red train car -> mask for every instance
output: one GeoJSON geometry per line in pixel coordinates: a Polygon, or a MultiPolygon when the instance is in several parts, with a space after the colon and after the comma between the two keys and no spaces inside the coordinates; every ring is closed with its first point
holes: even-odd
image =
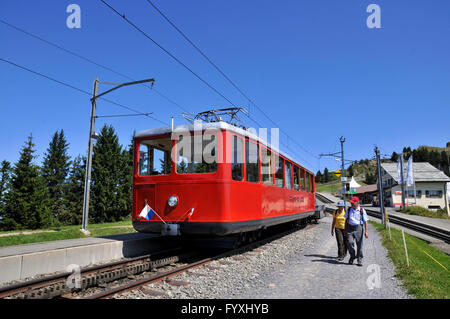
{"type": "Polygon", "coordinates": [[[292,221],[313,217],[315,212],[314,183],[314,175],[286,155],[274,149],[263,140],[251,132],[223,122],[203,123],[200,129],[194,125],[186,125],[142,131],[136,134],[134,140],[133,225],[138,232],[159,233],[172,235],[221,236],[260,230],[267,227],[292,221]],[[142,214],[144,207],[151,208],[151,218],[146,219],[142,214]]]}

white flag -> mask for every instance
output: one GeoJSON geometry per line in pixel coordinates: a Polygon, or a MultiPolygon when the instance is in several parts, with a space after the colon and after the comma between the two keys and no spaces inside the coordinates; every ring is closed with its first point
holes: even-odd
{"type": "Polygon", "coordinates": [[[413,165],[413,159],[412,155],[411,155],[408,161],[407,168],[407,186],[413,186],[414,182],[413,165]]]}

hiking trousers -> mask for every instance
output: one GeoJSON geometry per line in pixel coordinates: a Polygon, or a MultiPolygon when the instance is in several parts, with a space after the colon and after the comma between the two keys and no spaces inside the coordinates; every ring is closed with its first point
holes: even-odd
{"type": "Polygon", "coordinates": [[[335,233],[337,242],[338,250],[338,258],[343,258],[346,256],[347,252],[347,239],[344,233],[344,229],[335,228],[335,233]]]}
{"type": "Polygon", "coordinates": [[[362,225],[355,225],[357,226],[348,225],[347,230],[347,236],[348,248],[350,256],[352,260],[356,258],[360,261],[362,261],[363,255],[363,244],[364,226],[362,225]],[[356,242],[356,252],[354,245],[356,242]]]}

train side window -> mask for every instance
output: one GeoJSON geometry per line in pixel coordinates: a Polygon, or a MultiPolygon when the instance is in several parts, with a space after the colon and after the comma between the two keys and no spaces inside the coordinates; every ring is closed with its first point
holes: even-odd
{"type": "Polygon", "coordinates": [[[279,157],[280,156],[276,154],[275,157],[275,185],[278,187],[284,187],[284,159],[279,157]]]}
{"type": "Polygon", "coordinates": [[[273,185],[273,171],[272,166],[273,164],[272,151],[264,147],[261,147],[261,172],[262,180],[263,184],[269,185],[273,185]]]}
{"type": "Polygon", "coordinates": [[[303,168],[300,171],[300,177],[301,191],[304,192],[305,190],[305,172],[303,168]]]}
{"type": "Polygon", "coordinates": [[[217,171],[217,136],[213,134],[210,139],[201,139],[201,145],[194,146],[196,139],[190,135],[180,135],[177,141],[177,173],[183,174],[190,173],[211,173],[217,171]]]}
{"type": "Polygon", "coordinates": [[[139,145],[139,163],[138,161],[139,174],[140,176],[159,175],[171,174],[172,165],[171,154],[172,142],[170,138],[166,138],[164,139],[158,139],[142,141],[139,145]]]}
{"type": "Polygon", "coordinates": [[[305,176],[306,182],[306,192],[310,192],[310,182],[309,175],[310,177],[309,173],[306,172],[305,176]]]}
{"type": "Polygon", "coordinates": [[[300,170],[298,166],[294,166],[294,189],[298,191],[299,189],[299,182],[300,182],[299,178],[300,170]]]}
{"type": "Polygon", "coordinates": [[[255,143],[253,143],[248,140],[246,140],[246,180],[249,182],[259,183],[260,178],[259,175],[259,145],[255,143]]]}
{"type": "Polygon", "coordinates": [[[242,181],[243,179],[243,143],[242,138],[239,137],[235,135],[232,135],[232,161],[231,165],[232,173],[232,178],[233,180],[242,181]]]}
{"type": "Polygon", "coordinates": [[[286,161],[285,164],[285,178],[286,188],[291,189],[292,189],[292,165],[291,163],[286,161]]]}

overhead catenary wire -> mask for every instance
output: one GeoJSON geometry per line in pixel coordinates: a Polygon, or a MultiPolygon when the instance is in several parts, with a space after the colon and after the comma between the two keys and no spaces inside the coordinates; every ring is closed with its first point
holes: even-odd
{"type": "MultiPolygon", "coordinates": [[[[318,159],[318,157],[310,152],[286,133],[281,127],[258,106],[238,85],[233,82],[229,76],[220,68],[187,36],[180,28],[176,26],[174,22],[170,19],[150,0],[146,0],[148,4],[152,6],[177,32],[189,43],[190,43],[192,47],[212,65],[231,85],[250,103],[256,107],[275,127],[279,127],[280,131],[293,141],[297,145],[305,152],[316,159],[318,159]]],[[[292,150],[288,145],[287,148],[292,150]]]]}
{"type": "Polygon", "coordinates": [[[182,66],[197,78],[229,103],[234,106],[237,106],[233,102],[213,86],[190,68],[184,63],[174,55],[151,37],[144,31],[135,24],[124,15],[126,14],[122,14],[104,0],[99,0],[103,3],[115,13],[122,18],[129,24],[157,46],[179,64],[182,66]]]}
{"type": "MultiPolygon", "coordinates": [[[[12,24],[0,18],[0,23],[1,23],[20,32],[36,39],[47,44],[67,53],[80,59],[104,69],[119,76],[127,79],[133,81],[137,81],[130,76],[113,69],[97,62],[80,54],[73,51],[65,48],[55,43],[30,32],[12,24]]],[[[157,89],[155,88],[151,88],[154,92],[177,107],[186,112],[188,111],[187,109],[171,99],[157,89]]],[[[145,84],[140,84],[143,86],[149,88],[149,86],[145,84]]]]}
{"type": "MultiPolygon", "coordinates": [[[[49,80],[87,95],[91,96],[93,94],[85,90],[79,88],[75,86],[54,78],[42,73],[28,68],[6,59],[0,57],[0,61],[2,61],[16,67],[49,80]]],[[[99,98],[109,103],[123,108],[138,114],[143,114],[142,112],[130,107],[103,97],[99,98]]],[[[168,123],[163,122],[151,116],[147,113],[145,113],[147,117],[164,124],[164,125],[168,125],[168,123]]]]}

